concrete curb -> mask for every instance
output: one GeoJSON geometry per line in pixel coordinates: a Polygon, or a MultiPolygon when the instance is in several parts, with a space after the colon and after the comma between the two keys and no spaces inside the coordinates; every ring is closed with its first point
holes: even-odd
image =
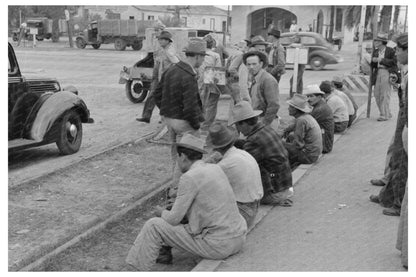
{"type": "MultiPolygon", "coordinates": [[[[207,272],[211,272],[215,271],[218,266],[225,260],[218,260],[204,259],[198,263],[191,271],[207,272]]],[[[302,164],[295,169],[292,173],[292,178],[294,188],[296,183],[305,175],[310,168],[318,163],[325,156],[321,156],[318,161],[313,164],[302,164]]],[[[247,233],[250,233],[262,220],[275,206],[260,206],[258,213],[253,224],[247,233]]],[[[368,104],[363,104],[365,105],[361,105],[357,111],[357,116],[353,123],[357,121],[366,110],[368,104]]],[[[334,144],[340,139],[345,132],[341,134],[334,134],[334,144]]],[[[375,102],[373,98],[371,103],[375,102]]]]}

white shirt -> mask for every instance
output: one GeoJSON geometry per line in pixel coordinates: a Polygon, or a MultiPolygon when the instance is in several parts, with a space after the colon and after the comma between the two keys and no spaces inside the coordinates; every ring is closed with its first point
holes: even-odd
{"type": "Polygon", "coordinates": [[[341,98],[346,105],[348,110],[348,114],[351,115],[352,115],[356,112],[355,111],[353,104],[347,95],[343,92],[336,89],[333,92],[333,93],[341,98]]]}
{"type": "Polygon", "coordinates": [[[224,154],[222,160],[218,164],[223,170],[227,176],[235,195],[236,201],[244,203],[254,202],[256,200],[260,200],[263,195],[263,190],[259,166],[253,156],[252,156],[246,151],[238,149],[233,146],[224,154]]]}

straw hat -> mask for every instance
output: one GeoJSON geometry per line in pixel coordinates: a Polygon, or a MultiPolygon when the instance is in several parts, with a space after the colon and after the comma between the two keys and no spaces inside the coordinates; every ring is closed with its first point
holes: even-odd
{"type": "Polygon", "coordinates": [[[206,52],[206,41],[205,41],[201,39],[190,39],[188,42],[187,46],[183,49],[183,52],[188,53],[192,53],[202,55],[207,55],[206,52]]]}
{"type": "Polygon", "coordinates": [[[306,87],[306,91],[303,93],[306,95],[317,94],[324,95],[325,93],[320,90],[319,85],[315,84],[311,85],[309,85],[306,87]]]}
{"type": "Polygon", "coordinates": [[[239,103],[235,104],[233,108],[232,107],[232,112],[231,114],[232,118],[229,122],[229,126],[236,123],[237,122],[245,120],[254,117],[258,116],[263,112],[259,110],[253,110],[250,103],[246,101],[240,101],[239,103]]]}
{"type": "Polygon", "coordinates": [[[216,148],[220,148],[228,145],[236,140],[238,136],[238,134],[235,129],[226,126],[218,122],[216,122],[209,128],[209,132],[206,143],[209,147],[216,148]]]}
{"type": "Polygon", "coordinates": [[[185,133],[187,134],[184,134],[180,141],[177,143],[176,144],[177,146],[181,146],[204,154],[207,153],[204,149],[205,140],[204,142],[204,140],[193,135],[189,133],[185,133]]]}
{"type": "Polygon", "coordinates": [[[291,106],[297,109],[306,113],[310,113],[312,110],[311,106],[309,104],[306,96],[304,95],[298,94],[296,93],[287,103],[291,106]]]}

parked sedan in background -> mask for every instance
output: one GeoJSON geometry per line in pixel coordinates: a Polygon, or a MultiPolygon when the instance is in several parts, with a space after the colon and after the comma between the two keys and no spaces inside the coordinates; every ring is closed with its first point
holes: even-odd
{"type": "Polygon", "coordinates": [[[312,32],[290,32],[288,33],[282,33],[281,35],[280,42],[285,48],[292,44],[295,37],[300,37],[300,41],[303,46],[308,48],[309,51],[308,56],[308,63],[313,70],[321,70],[328,64],[336,64],[343,61],[343,58],[337,54],[333,49],[332,45],[320,34],[312,32]]]}

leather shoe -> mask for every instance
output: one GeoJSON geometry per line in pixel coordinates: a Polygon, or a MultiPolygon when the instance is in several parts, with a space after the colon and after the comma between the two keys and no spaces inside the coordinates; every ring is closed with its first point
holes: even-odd
{"type": "Polygon", "coordinates": [[[172,247],[168,246],[162,246],[162,247],[159,251],[159,255],[156,261],[156,263],[165,264],[172,264],[173,257],[171,251],[172,247]]]}
{"type": "Polygon", "coordinates": [[[374,179],[370,180],[370,183],[375,186],[384,186],[385,184],[382,180],[378,179],[374,179]]]}
{"type": "Polygon", "coordinates": [[[383,214],[385,215],[394,216],[400,216],[400,210],[392,208],[387,208],[383,210],[383,214]]]}
{"type": "Polygon", "coordinates": [[[141,122],[150,123],[150,119],[148,118],[136,118],[137,121],[141,122]]]}
{"type": "Polygon", "coordinates": [[[376,203],[380,203],[379,198],[377,195],[370,195],[369,199],[371,200],[369,201],[376,203]]]}

